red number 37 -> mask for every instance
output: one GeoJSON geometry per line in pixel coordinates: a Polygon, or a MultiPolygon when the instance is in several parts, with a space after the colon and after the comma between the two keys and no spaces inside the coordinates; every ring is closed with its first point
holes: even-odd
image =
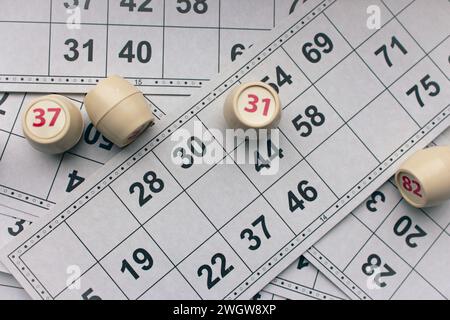
{"type": "MultiPolygon", "coordinates": [[[[45,116],[46,112],[43,108],[37,108],[32,111],[35,115],[35,122],[33,122],[33,127],[41,127],[45,125],[46,124],[46,120],[44,116],[45,116]]],[[[49,124],[49,127],[53,127],[55,124],[60,114],[61,110],[61,108],[48,108],[47,111],[53,113],[53,116],[49,124]]]]}

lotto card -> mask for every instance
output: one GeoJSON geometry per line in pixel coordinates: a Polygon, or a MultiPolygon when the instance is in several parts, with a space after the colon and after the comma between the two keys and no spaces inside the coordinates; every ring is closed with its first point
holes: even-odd
{"type": "Polygon", "coordinates": [[[222,69],[222,66],[235,59],[289,14],[302,5],[298,0],[193,0],[179,1],[159,0],[147,1],[95,0],[3,0],[0,15],[0,29],[9,31],[0,33],[0,42],[5,45],[0,54],[0,91],[11,92],[87,92],[100,80],[108,75],[120,74],[146,93],[157,94],[190,94],[201,86],[222,69]]]}
{"type": "MultiPolygon", "coordinates": [[[[427,2],[418,0],[407,3],[377,2],[383,18],[380,28],[369,29],[353,2],[328,0],[305,3],[305,14],[294,14],[265,39],[265,45],[255,46],[240,60],[203,89],[186,104],[173,107],[186,111],[178,118],[165,117],[148,135],[117,156],[80,187],[65,201],[56,205],[52,212],[23,233],[3,251],[3,261],[33,298],[54,299],[91,297],[141,299],[162,297],[243,299],[252,297],[386,181],[405,158],[428,144],[449,125],[449,85],[444,71],[448,58],[438,54],[448,38],[447,20],[439,20],[429,11],[444,12],[448,5],[446,1],[427,2]],[[285,110],[275,150],[268,161],[271,166],[262,168],[240,162],[234,149],[229,150],[219,134],[227,129],[221,117],[224,97],[239,83],[266,78],[278,89],[285,110]],[[423,23],[434,23],[432,36],[429,28],[415,28],[415,23],[408,19],[412,7],[421,11],[423,23]],[[209,150],[223,150],[213,163],[203,159],[209,150]],[[394,36],[402,46],[389,49],[394,36]],[[188,163],[172,159],[190,155],[188,163]],[[271,175],[259,173],[257,169],[271,171],[271,175]],[[181,144],[184,152],[174,152],[181,144]],[[74,291],[72,283],[81,285],[74,291]],[[195,140],[197,149],[190,148],[195,140]]],[[[361,1],[357,4],[366,9],[370,2],[361,1]]]]}

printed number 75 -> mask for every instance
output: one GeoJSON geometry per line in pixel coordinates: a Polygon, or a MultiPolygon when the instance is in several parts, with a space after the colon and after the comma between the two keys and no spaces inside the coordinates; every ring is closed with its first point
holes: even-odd
{"type": "MultiPolygon", "coordinates": [[[[37,108],[32,111],[35,115],[35,122],[33,122],[33,127],[41,127],[45,125],[46,123],[46,119],[44,118],[46,111],[41,108],[37,108]]],[[[54,114],[50,122],[49,126],[52,127],[54,126],[60,114],[61,110],[61,108],[49,108],[48,107],[47,112],[51,112],[54,113],[54,114]]]]}

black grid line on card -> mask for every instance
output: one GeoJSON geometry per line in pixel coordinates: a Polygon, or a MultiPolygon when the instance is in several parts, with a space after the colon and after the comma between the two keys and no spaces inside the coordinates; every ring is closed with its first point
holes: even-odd
{"type": "MultiPolygon", "coordinates": [[[[194,117],[195,114],[207,107],[211,106],[215,100],[226,92],[228,88],[258,65],[258,63],[277,49],[283,41],[289,40],[289,34],[295,34],[295,27],[297,32],[301,29],[299,21],[297,25],[288,29],[286,33],[266,47],[263,53],[259,53],[253,60],[231,76],[197,103],[177,121],[171,125],[162,133],[153,139],[145,146],[139,150],[124,162],[121,166],[117,167],[100,181],[95,187],[89,190],[84,194],[85,198],[79,198],[64,210],[63,214],[57,216],[63,219],[77,212],[78,209],[104,189],[113,181],[117,179],[137,162],[143,159],[143,157],[152,152],[153,148],[169,137],[166,130],[182,126],[186,121],[194,117]],[[279,39],[283,40],[278,42],[279,39]]],[[[325,223],[324,221],[319,222],[318,219],[315,224],[310,226],[301,236],[291,242],[279,251],[267,265],[263,266],[260,271],[256,272],[257,277],[253,276],[246,280],[238,287],[229,294],[228,298],[234,298],[238,297],[255,283],[261,276],[267,272],[283,258],[287,255],[325,223]]],[[[388,169],[404,154],[413,146],[408,143],[408,147],[403,146],[402,149],[397,151],[390,161],[386,161],[384,167],[377,167],[353,188],[346,198],[341,200],[336,206],[329,210],[331,213],[326,216],[331,217],[349,204],[355,196],[357,196],[373,182],[378,180],[379,176],[388,169]]],[[[430,125],[417,134],[417,143],[426,138],[437,126],[448,119],[448,110],[444,109],[445,110],[433,119],[435,125],[430,125]]],[[[9,255],[11,262],[17,261],[14,253],[9,255]]],[[[38,233],[47,228],[48,225],[43,227],[38,233]]],[[[317,11],[311,16],[317,16],[317,11]]]]}

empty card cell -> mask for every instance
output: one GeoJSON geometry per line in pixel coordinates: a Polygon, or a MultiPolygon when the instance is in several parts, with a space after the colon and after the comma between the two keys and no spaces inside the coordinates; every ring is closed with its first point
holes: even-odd
{"type": "Polygon", "coordinates": [[[108,30],[108,74],[119,74],[126,75],[130,77],[157,78],[162,77],[163,67],[162,68],[163,52],[163,28],[159,27],[149,27],[131,26],[127,27],[119,26],[110,26],[108,30]]]}
{"type": "MultiPolygon", "coordinates": [[[[159,95],[157,93],[154,95],[145,95],[148,101],[150,101],[153,106],[158,109],[166,115],[170,115],[176,111],[180,116],[184,112],[192,107],[191,105],[186,102],[189,97],[184,95],[179,96],[175,96],[159,95]],[[176,108],[173,107],[176,106],[176,108]]],[[[156,114],[157,112],[154,108],[153,112],[156,114]]]]}
{"type": "Polygon", "coordinates": [[[84,25],[82,29],[69,29],[63,24],[52,25],[52,34],[50,54],[50,74],[57,76],[79,76],[104,77],[106,70],[106,45],[107,41],[106,26],[96,25],[84,25]]]}
{"type": "Polygon", "coordinates": [[[227,0],[221,2],[220,12],[221,16],[221,27],[228,28],[265,29],[272,29],[274,26],[274,11],[269,9],[273,8],[273,0],[250,0],[246,1],[234,0],[227,0]]]}
{"type": "Polygon", "coordinates": [[[377,235],[410,265],[415,265],[430,247],[438,237],[442,230],[421,210],[413,208],[403,200],[392,212],[377,231],[377,235]]]}
{"type": "Polygon", "coordinates": [[[450,225],[450,201],[447,201],[442,204],[438,206],[431,207],[425,208],[423,209],[433,221],[434,221],[443,229],[450,225]]]}
{"type": "Polygon", "coordinates": [[[101,134],[93,125],[84,109],[83,108],[82,112],[84,123],[84,129],[83,133],[79,142],[70,152],[79,156],[84,157],[90,160],[95,161],[101,164],[105,163],[109,160],[116,154],[119,152],[119,148],[101,134]]]}
{"type": "Polygon", "coordinates": [[[141,228],[122,243],[100,262],[101,265],[129,299],[137,299],[172,270],[173,266],[158,246],[142,228],[141,228]]]}
{"type": "Polygon", "coordinates": [[[193,118],[176,131],[167,139],[158,146],[154,151],[156,155],[171,173],[183,187],[187,187],[196,181],[202,175],[213,167],[217,163],[221,161],[225,157],[225,153],[222,147],[212,136],[199,119],[193,118]]]}
{"type": "MultiPolygon", "coordinates": [[[[9,136],[8,132],[0,131],[0,154],[3,155],[4,153],[5,147],[6,147],[9,136]]],[[[3,158],[3,157],[2,155],[0,158],[0,162],[3,158]]]]}
{"type": "Polygon", "coordinates": [[[373,101],[363,110],[352,119],[348,124],[356,134],[374,154],[381,163],[390,156],[393,152],[399,148],[411,138],[420,128],[414,121],[392,96],[391,94],[386,91],[373,101]]]}
{"type": "Polygon", "coordinates": [[[252,82],[261,81],[267,83],[276,90],[279,94],[282,106],[289,104],[293,100],[301,93],[309,87],[310,83],[294,63],[283,50],[279,49],[268,56],[246,76],[242,80],[242,82],[252,82]]]}
{"type": "Polygon", "coordinates": [[[184,261],[177,267],[181,273],[189,282],[202,299],[223,299],[231,291],[240,285],[250,274],[249,270],[238,255],[234,252],[220,234],[216,234],[194,252],[184,261]]]}
{"type": "Polygon", "coordinates": [[[253,203],[242,212],[221,230],[221,234],[226,238],[228,242],[254,272],[273,256],[286,245],[295,235],[267,202],[264,198],[261,197],[253,203]]]}
{"type": "Polygon", "coordinates": [[[284,23],[285,21],[291,14],[301,12],[307,13],[308,12],[304,11],[303,5],[303,1],[294,0],[294,1],[275,0],[274,2],[275,6],[274,5],[275,13],[275,26],[277,26],[284,23]]]}
{"type": "Polygon", "coordinates": [[[449,79],[450,81],[450,53],[449,55],[450,49],[450,37],[448,37],[444,42],[440,43],[438,47],[437,47],[431,52],[429,56],[441,71],[446,75],[447,79],[449,79]]]}
{"type": "Polygon", "coordinates": [[[167,275],[162,279],[156,283],[153,287],[140,297],[139,300],[198,300],[200,297],[190,285],[175,268],[167,275]]]}
{"type": "Polygon", "coordinates": [[[67,196],[83,184],[87,177],[88,177],[100,168],[102,166],[96,162],[95,162],[70,154],[65,154],[58,170],[57,174],[50,191],[49,200],[55,202],[57,202],[67,196]]]}
{"type": "Polygon", "coordinates": [[[403,10],[409,5],[415,1],[416,0],[383,0],[383,2],[392,13],[397,14],[402,10],[403,10]]]}
{"type": "Polygon", "coordinates": [[[91,23],[106,24],[108,15],[108,0],[97,0],[93,1],[89,0],[73,0],[69,1],[65,0],[52,0],[52,22],[66,23],[68,28],[82,28],[80,24],[87,23],[91,23]]]}
{"type": "Polygon", "coordinates": [[[332,232],[327,233],[315,246],[315,247],[324,257],[332,262],[340,271],[344,271],[349,264],[371,236],[372,234],[365,226],[352,215],[350,214],[335,227],[333,228],[332,232]]]}
{"type": "Polygon", "coordinates": [[[314,283],[316,279],[318,271],[311,263],[302,256],[301,255],[298,259],[281,273],[277,278],[284,280],[290,281],[301,285],[307,287],[312,288],[314,287],[314,283]]]}
{"type": "Polygon", "coordinates": [[[367,295],[373,299],[379,300],[384,299],[389,299],[399,287],[410,272],[411,268],[393,251],[382,242],[375,236],[369,240],[358,254],[352,261],[345,272],[367,295]]]}
{"type": "Polygon", "coordinates": [[[112,24],[124,25],[126,27],[130,25],[145,25],[162,26],[164,19],[164,1],[137,0],[133,1],[124,0],[109,0],[109,23],[112,24]]]}
{"type": "Polygon", "coordinates": [[[112,188],[117,195],[121,198],[121,200],[140,222],[143,223],[149,219],[181,193],[182,189],[170,174],[156,158],[154,154],[150,153],[137,163],[112,184],[112,188]]]}
{"type": "Polygon", "coordinates": [[[18,115],[22,105],[24,98],[24,94],[20,94],[0,93],[0,129],[6,131],[10,132],[12,129],[15,122],[20,122],[18,115]]]}
{"type": "Polygon", "coordinates": [[[393,184],[387,182],[382,187],[375,191],[359,206],[353,211],[354,216],[359,220],[368,228],[373,232],[379,227],[384,220],[399,203],[401,199],[401,195],[393,184]]]}
{"type": "Polygon", "coordinates": [[[144,226],[149,233],[173,263],[177,264],[192,252],[213,234],[215,229],[194,203],[190,199],[184,192],[144,226]]]}
{"type": "Polygon", "coordinates": [[[313,86],[283,109],[283,120],[278,126],[299,152],[305,156],[310,153],[339,128],[343,125],[343,120],[318,92],[313,86]]]}
{"type": "Polygon", "coordinates": [[[424,126],[447,107],[450,100],[450,93],[448,89],[448,80],[444,76],[428,58],[426,58],[407,73],[397,82],[393,85],[391,91],[398,100],[413,118],[417,122],[422,126],[424,126]]]}
{"type": "Polygon", "coordinates": [[[379,164],[370,152],[348,127],[343,127],[328,139],[311,154],[307,158],[312,166],[338,197],[342,196],[352,188],[379,164]]]}
{"type": "Polygon", "coordinates": [[[383,86],[359,57],[355,54],[352,54],[326,75],[317,83],[317,87],[331,105],[339,114],[346,122],[363,108],[378,95],[383,91],[383,86]]]}
{"type": "Polygon", "coordinates": [[[182,0],[180,1],[165,1],[165,25],[171,26],[192,27],[205,27],[218,28],[220,19],[219,16],[219,1],[195,0],[182,0]]]}
{"type": "Polygon", "coordinates": [[[445,298],[430,284],[416,272],[413,270],[406,280],[402,284],[392,297],[393,300],[441,300],[445,298]]]}
{"type": "Polygon", "coordinates": [[[307,76],[310,80],[314,82],[325,74],[333,67],[339,63],[351,50],[350,46],[347,43],[326,18],[322,15],[318,15],[287,42],[283,46],[290,56],[307,76]]]}
{"type": "Polygon", "coordinates": [[[13,21],[36,22],[49,22],[51,14],[51,0],[2,0],[2,9],[0,13],[0,21],[13,21]]]}
{"type": "Polygon", "coordinates": [[[272,206],[297,235],[310,225],[309,224],[317,219],[336,201],[336,198],[325,184],[304,160],[284,176],[263,194],[272,206]]]}
{"type": "Polygon", "coordinates": [[[226,29],[222,29],[220,33],[220,61],[221,69],[230,63],[234,61],[239,60],[242,55],[256,43],[264,38],[269,31],[263,30],[244,30],[226,29]]]}
{"type": "Polygon", "coordinates": [[[114,282],[98,264],[93,267],[80,277],[75,278],[77,273],[74,273],[73,279],[67,280],[69,281],[69,285],[61,294],[56,297],[56,300],[122,300],[126,299],[125,295],[120,290],[114,282]]]}
{"type": "Polygon", "coordinates": [[[3,152],[3,156],[1,160],[2,164],[0,167],[0,178],[1,184],[22,192],[45,199],[47,198],[49,192],[59,164],[61,160],[61,155],[50,155],[42,153],[32,148],[25,138],[11,135],[7,144],[3,152]],[[21,179],[16,178],[19,172],[21,179]]]}
{"type": "Polygon", "coordinates": [[[263,192],[301,161],[302,157],[294,148],[285,136],[281,132],[273,130],[269,136],[261,135],[258,140],[250,140],[242,144],[234,151],[232,156],[241,169],[253,183],[257,187],[259,191],[263,192]]]}
{"type": "Polygon", "coordinates": [[[0,22],[0,28],[8,32],[0,32],[0,43],[3,44],[0,53],[0,68],[2,75],[26,75],[30,76],[47,75],[48,71],[49,49],[50,45],[49,40],[49,33],[50,29],[48,24],[22,23],[16,23],[0,22]],[[31,58],[29,49],[31,42],[33,45],[33,54],[31,58]]]}
{"type": "Polygon", "coordinates": [[[71,275],[75,280],[77,275],[80,276],[88,270],[95,264],[95,260],[72,231],[65,224],[61,224],[45,236],[42,236],[41,240],[35,243],[30,251],[24,253],[21,258],[26,265],[33,273],[39,283],[54,297],[64,290],[72,281],[67,281],[71,275]],[[65,246],[60,246],[62,242],[65,246]],[[48,257],[44,260],[42,257],[48,257]]]}
{"type": "Polygon", "coordinates": [[[390,86],[395,81],[399,78],[408,70],[416,64],[424,55],[422,51],[417,45],[414,40],[401,26],[396,20],[392,20],[358,49],[357,50],[361,57],[366,62],[368,66],[386,86],[390,86]]]}
{"type": "Polygon", "coordinates": [[[219,164],[207,173],[186,191],[192,198],[202,211],[215,226],[215,227],[220,228],[251,203],[259,195],[256,189],[232,161],[231,159],[227,157],[227,163],[219,164]]]}
{"type": "Polygon", "coordinates": [[[415,268],[418,273],[447,299],[450,299],[450,283],[448,280],[450,276],[450,271],[449,267],[450,261],[450,252],[448,249],[450,245],[450,236],[447,229],[447,232],[443,232],[437,240],[415,268]]]}
{"type": "Polygon", "coordinates": [[[218,72],[218,65],[219,61],[218,52],[219,37],[218,30],[212,29],[188,28],[166,28],[165,33],[165,48],[171,48],[164,51],[164,78],[208,79],[218,72]]]}
{"type": "Polygon", "coordinates": [[[100,259],[120,243],[139,227],[138,223],[122,204],[118,198],[108,189],[106,189],[88,202],[67,220],[68,224],[77,235],[78,237],[96,258],[100,259]]]}
{"type": "Polygon", "coordinates": [[[316,280],[315,279],[314,289],[320,291],[324,293],[324,296],[333,296],[341,299],[348,300],[349,298],[332,282],[322,273],[318,272],[316,280]]]}
{"type": "Polygon", "coordinates": [[[325,12],[327,16],[347,40],[354,47],[358,46],[378,30],[388,21],[392,18],[392,15],[387,8],[383,5],[382,1],[376,0],[362,0],[354,2],[348,1],[339,1],[330,6],[325,12]]]}
{"type": "Polygon", "coordinates": [[[429,1],[425,0],[420,0],[414,2],[398,15],[398,19],[424,50],[428,52],[434,47],[448,36],[448,31],[450,27],[450,21],[448,18],[448,1],[444,0],[429,1]]]}

